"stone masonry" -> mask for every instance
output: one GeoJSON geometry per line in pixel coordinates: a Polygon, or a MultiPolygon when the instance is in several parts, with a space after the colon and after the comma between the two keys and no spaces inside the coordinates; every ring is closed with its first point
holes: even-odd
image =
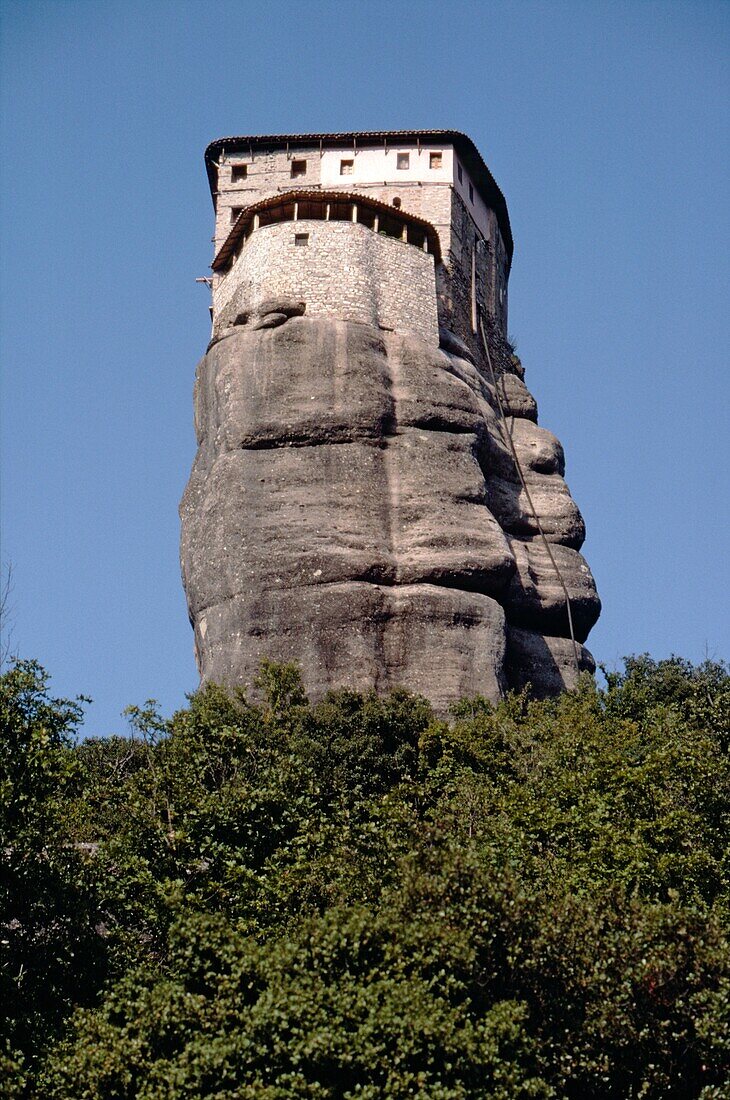
{"type": "Polygon", "coordinates": [[[416,334],[438,347],[438,327],[433,256],[401,241],[376,234],[361,224],[304,220],[264,226],[254,234],[214,293],[214,332],[221,335],[241,313],[255,313],[264,301],[276,299],[300,299],[306,302],[307,316],[333,316],[385,329],[416,334]],[[304,245],[297,244],[296,238],[307,238],[304,245]],[[333,270],[338,272],[337,280],[332,279],[333,270]]]}

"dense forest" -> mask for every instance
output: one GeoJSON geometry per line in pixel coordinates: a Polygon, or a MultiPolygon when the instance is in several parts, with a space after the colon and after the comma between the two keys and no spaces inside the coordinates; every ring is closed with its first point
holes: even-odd
{"type": "Polygon", "coordinates": [[[310,705],[295,668],[264,665],[251,698],[207,686],[168,721],[150,704],[130,710],[131,736],[80,740],[84,702],[55,699],[41,667],[17,661],[0,678],[1,997],[5,1022],[0,1058],[3,1096],[71,1100],[177,1100],[181,1098],[478,1100],[729,1097],[730,957],[729,951],[730,677],[725,665],[637,657],[599,687],[587,677],[577,691],[544,703],[513,695],[496,707],[479,698],[461,702],[445,722],[423,700],[401,692],[382,699],[341,691],[310,705]]]}

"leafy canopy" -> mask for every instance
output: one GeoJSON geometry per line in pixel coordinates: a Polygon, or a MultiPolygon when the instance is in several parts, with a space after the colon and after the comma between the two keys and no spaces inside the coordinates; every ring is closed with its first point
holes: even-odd
{"type": "Polygon", "coordinates": [[[133,736],[75,743],[79,704],[50,698],[44,672],[23,662],[0,679],[3,849],[10,855],[3,876],[3,999],[8,1008],[4,1065],[10,1095],[103,1100],[176,1100],[183,1097],[460,1100],[542,1098],[726,1097],[730,1038],[730,969],[728,952],[730,771],[728,752],[730,678],[724,665],[638,657],[600,691],[592,681],[552,702],[463,700],[448,721],[437,720],[426,701],[399,691],[384,699],[339,691],[310,706],[295,668],[264,664],[257,686],[259,702],[208,685],[168,722],[151,703],[130,710],[133,736]]]}

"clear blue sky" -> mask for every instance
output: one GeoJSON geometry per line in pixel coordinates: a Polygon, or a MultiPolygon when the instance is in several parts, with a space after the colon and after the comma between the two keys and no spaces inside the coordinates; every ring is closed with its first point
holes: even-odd
{"type": "Polygon", "coordinates": [[[730,3],[584,0],[569,2],[301,2],[4,0],[2,10],[2,558],[14,564],[14,644],[49,668],[57,693],[92,695],[87,733],[123,731],[122,707],[155,695],[169,713],[197,683],[178,565],[178,503],[194,455],[191,383],[209,334],[207,292],[193,281],[209,269],[212,213],[202,157],[207,142],[226,134],[438,127],[463,129],[475,140],[508,199],[515,239],[510,326],[540,408],[540,418],[566,445],[568,483],[588,522],[587,554],[605,605],[589,643],[598,660],[613,665],[627,652],[727,657],[728,249],[727,130],[730,3]]]}

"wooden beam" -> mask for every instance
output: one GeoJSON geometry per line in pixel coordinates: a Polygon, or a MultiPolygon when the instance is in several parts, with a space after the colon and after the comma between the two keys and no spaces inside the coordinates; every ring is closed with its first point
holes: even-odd
{"type": "Polygon", "coordinates": [[[476,245],[472,246],[471,265],[471,314],[472,332],[477,333],[477,314],[476,291],[476,245]]]}

